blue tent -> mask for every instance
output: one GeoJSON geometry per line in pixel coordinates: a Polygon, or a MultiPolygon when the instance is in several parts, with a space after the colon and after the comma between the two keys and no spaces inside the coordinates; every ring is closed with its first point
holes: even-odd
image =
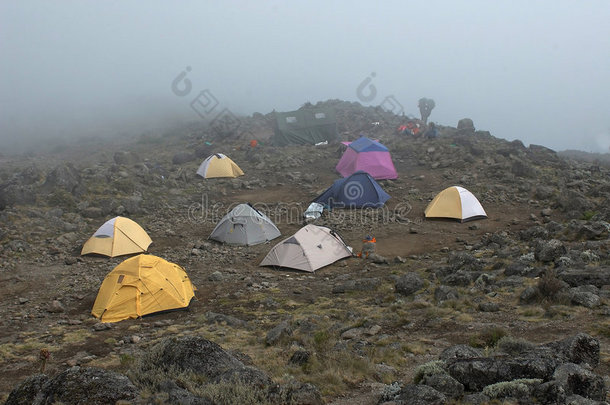
{"type": "Polygon", "coordinates": [[[380,208],[390,197],[372,177],[367,172],[359,171],[347,177],[340,179],[334,181],[333,185],[313,201],[332,208],[380,208]]]}

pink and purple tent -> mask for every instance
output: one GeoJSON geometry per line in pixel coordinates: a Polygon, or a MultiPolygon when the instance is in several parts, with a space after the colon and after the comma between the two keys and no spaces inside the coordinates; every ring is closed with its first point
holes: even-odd
{"type": "Polygon", "coordinates": [[[368,173],[375,179],[396,179],[398,176],[387,147],[378,142],[365,137],[362,137],[357,140],[348,144],[347,148],[337,165],[336,169],[343,177],[347,177],[358,171],[364,171],[368,173]]]}

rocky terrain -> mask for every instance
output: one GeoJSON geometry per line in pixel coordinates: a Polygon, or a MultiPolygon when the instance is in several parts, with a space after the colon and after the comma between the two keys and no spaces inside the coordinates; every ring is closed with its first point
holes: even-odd
{"type": "Polygon", "coordinates": [[[9,404],[171,403],[175,404],[288,403],[300,404],[605,403],[610,383],[610,171],[606,166],[561,156],[546,147],[503,140],[469,126],[457,128],[439,126],[441,137],[431,140],[408,138],[394,133],[402,118],[354,103],[332,100],[322,103],[336,109],[341,140],[355,139],[362,132],[389,147],[400,178],[379,183],[392,197],[382,209],[327,212],[315,223],[332,227],[358,252],[364,235],[371,234],[377,238],[377,255],[367,260],[348,258],[312,273],[257,267],[274,243],[248,247],[225,246],[206,240],[216,223],[234,204],[250,202],[270,217],[286,237],[302,227],[302,214],[308,204],[338,177],[333,169],[342,153],[340,145],[273,147],[267,141],[273,130],[272,114],[243,117],[238,132],[192,122],[165,134],[148,133],[114,142],[91,139],[24,156],[0,156],[0,279],[0,399],[9,404]],[[148,252],[183,266],[198,290],[190,309],[104,325],[89,314],[102,280],[124,258],[80,257],[81,246],[105,220],[120,214],[138,222],[154,240],[148,252]],[[466,223],[423,220],[423,210],[436,193],[451,185],[463,185],[479,198],[490,218],[466,223]],[[194,172],[204,157],[216,152],[228,154],[247,174],[237,179],[202,180],[194,172]],[[256,149],[249,146],[250,138],[260,141],[256,149]]]}

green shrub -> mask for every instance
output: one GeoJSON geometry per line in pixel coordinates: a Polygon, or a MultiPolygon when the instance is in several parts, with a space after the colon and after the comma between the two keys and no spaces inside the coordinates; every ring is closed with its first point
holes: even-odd
{"type": "Polygon", "coordinates": [[[56,188],[52,193],[48,195],[47,200],[47,205],[55,207],[61,207],[67,209],[73,209],[76,207],[76,203],[72,194],[65,190],[60,188],[56,188]]]}
{"type": "Polygon", "coordinates": [[[496,348],[508,354],[513,356],[518,355],[525,352],[530,351],[535,348],[534,344],[524,339],[516,338],[509,336],[504,336],[497,341],[496,348]]]}
{"type": "Polygon", "coordinates": [[[563,289],[563,285],[561,281],[557,278],[554,269],[548,269],[545,270],[544,274],[540,278],[537,285],[538,290],[543,300],[552,301],[556,299],[558,293],[563,289]]]}
{"type": "Polygon", "coordinates": [[[477,335],[473,336],[470,340],[470,345],[474,347],[494,347],[498,342],[502,338],[508,334],[505,329],[501,327],[495,326],[491,326],[493,327],[488,327],[483,330],[477,335]]]}
{"type": "Polygon", "coordinates": [[[542,379],[518,379],[511,381],[507,381],[489,385],[484,388],[482,392],[485,395],[493,399],[499,398],[510,397],[518,398],[522,397],[526,397],[530,395],[530,386],[542,383],[542,379]]]}
{"type": "Polygon", "coordinates": [[[437,360],[428,362],[416,367],[414,376],[413,380],[416,385],[422,380],[425,375],[429,375],[446,374],[446,370],[444,369],[445,363],[441,360],[437,360]]]}

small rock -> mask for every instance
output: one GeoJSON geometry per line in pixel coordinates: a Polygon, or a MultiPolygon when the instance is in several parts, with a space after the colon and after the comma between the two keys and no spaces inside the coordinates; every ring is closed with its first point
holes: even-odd
{"type": "Polygon", "coordinates": [[[266,341],[267,345],[272,345],[280,341],[284,337],[292,335],[292,329],[287,321],[283,321],[267,333],[265,341],[266,341]]]}
{"type": "Polygon", "coordinates": [[[63,313],[65,310],[63,306],[60,301],[56,300],[53,300],[50,304],[47,310],[48,312],[53,313],[63,313]]]}
{"type": "Polygon", "coordinates": [[[290,364],[298,365],[302,365],[307,363],[309,360],[311,354],[307,351],[303,350],[298,350],[294,352],[289,361],[290,364]]]}
{"type": "Polygon", "coordinates": [[[208,278],[209,281],[221,281],[224,279],[224,275],[219,271],[215,271],[209,275],[208,278]]]}
{"type": "Polygon", "coordinates": [[[73,257],[66,257],[64,260],[65,264],[68,265],[72,265],[77,263],[77,258],[73,257]]]}
{"type": "Polygon", "coordinates": [[[346,331],[341,334],[341,338],[347,340],[356,339],[360,338],[365,331],[365,329],[360,327],[356,328],[353,328],[346,331]]]}
{"type": "Polygon", "coordinates": [[[500,309],[499,304],[498,304],[494,302],[484,302],[479,304],[479,310],[483,312],[498,312],[500,309]]]}
{"type": "Polygon", "coordinates": [[[112,325],[113,324],[100,322],[93,325],[93,330],[96,331],[101,331],[111,329],[112,325]]]}

